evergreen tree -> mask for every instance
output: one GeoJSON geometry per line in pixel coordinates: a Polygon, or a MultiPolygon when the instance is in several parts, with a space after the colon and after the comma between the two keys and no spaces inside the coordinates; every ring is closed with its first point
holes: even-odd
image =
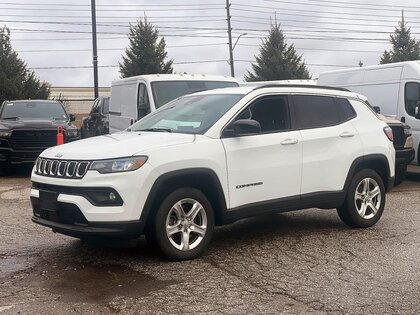
{"type": "Polygon", "coordinates": [[[123,56],[123,62],[119,63],[121,76],[126,77],[145,74],[164,73],[172,73],[173,71],[172,65],[174,60],[164,61],[167,57],[167,53],[165,49],[166,45],[164,38],[159,39],[159,30],[147,21],[145,17],[144,22],[140,19],[136,25],[130,25],[129,39],[130,45],[125,51],[125,56],[123,56]]]}
{"type": "Polygon", "coordinates": [[[420,42],[415,39],[411,37],[411,28],[406,26],[407,24],[404,19],[404,12],[402,12],[402,18],[398,25],[395,29],[394,33],[390,35],[390,40],[392,47],[390,51],[385,50],[381,58],[380,63],[382,64],[398,62],[414,60],[420,59],[420,42]]]}
{"type": "Polygon", "coordinates": [[[25,63],[12,48],[10,41],[10,30],[5,26],[0,29],[0,105],[4,100],[27,99],[46,99],[49,97],[50,87],[48,83],[44,82],[41,83],[32,71],[27,70],[25,63]]]}
{"type": "Polygon", "coordinates": [[[252,64],[253,73],[249,72],[245,77],[246,81],[287,80],[290,79],[310,79],[310,74],[305,63],[302,59],[302,55],[298,55],[293,44],[288,45],[285,37],[279,25],[276,22],[271,28],[268,37],[264,39],[259,49],[260,55],[255,57],[257,62],[252,64]]]}

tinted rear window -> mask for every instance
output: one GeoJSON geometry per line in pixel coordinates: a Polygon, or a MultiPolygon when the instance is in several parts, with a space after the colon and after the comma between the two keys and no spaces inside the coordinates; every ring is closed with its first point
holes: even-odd
{"type": "Polygon", "coordinates": [[[302,129],[316,128],[334,125],[340,123],[341,119],[341,114],[339,108],[336,104],[333,97],[320,96],[304,95],[297,95],[293,97],[294,101],[294,105],[297,123],[299,128],[302,129]]]}
{"type": "Polygon", "coordinates": [[[336,98],[337,104],[341,110],[341,121],[345,121],[354,118],[356,115],[356,113],[349,101],[345,98],[336,98]]]}

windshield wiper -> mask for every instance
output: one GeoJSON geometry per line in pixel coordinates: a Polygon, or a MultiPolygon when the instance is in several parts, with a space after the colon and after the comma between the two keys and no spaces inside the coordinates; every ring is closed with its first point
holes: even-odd
{"type": "Polygon", "coordinates": [[[158,132],[172,132],[172,129],[168,128],[144,128],[146,129],[134,130],[137,131],[141,131],[158,132]]]}
{"type": "Polygon", "coordinates": [[[0,118],[0,119],[5,120],[17,120],[21,118],[19,117],[4,117],[0,118]]]}

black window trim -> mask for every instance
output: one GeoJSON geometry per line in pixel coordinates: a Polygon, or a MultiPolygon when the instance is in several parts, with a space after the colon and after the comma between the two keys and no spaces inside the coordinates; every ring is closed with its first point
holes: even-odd
{"type": "MultiPolygon", "coordinates": [[[[411,116],[409,117],[414,117],[414,115],[409,114],[408,110],[407,109],[407,84],[414,83],[418,84],[419,86],[419,93],[420,91],[420,82],[418,81],[409,81],[404,84],[404,109],[407,115],[411,116]]],[[[419,99],[418,101],[420,101],[419,99]]]]}
{"type": "Polygon", "coordinates": [[[292,109],[293,116],[292,117],[293,121],[293,125],[296,126],[296,130],[307,130],[323,128],[338,126],[352,120],[357,117],[357,113],[354,108],[349,101],[349,98],[345,96],[333,95],[326,94],[306,93],[290,93],[290,101],[289,105],[292,109]],[[295,96],[309,96],[328,97],[333,98],[334,103],[338,108],[340,115],[340,121],[337,123],[321,125],[314,127],[308,127],[304,128],[300,126],[299,122],[298,122],[295,110],[295,96]],[[344,114],[342,110],[337,101],[338,98],[342,98],[347,100],[349,102],[354,113],[354,115],[345,120],[341,120],[344,114]]]}
{"type": "Polygon", "coordinates": [[[237,111],[221,130],[220,134],[220,138],[235,138],[255,136],[271,134],[281,133],[293,131],[297,131],[293,122],[292,113],[292,107],[290,103],[291,99],[290,98],[290,93],[267,93],[269,94],[264,94],[256,96],[248,102],[241,108],[237,111]],[[289,122],[290,126],[289,129],[273,131],[262,132],[254,135],[246,135],[231,137],[224,137],[222,136],[225,129],[232,123],[246,110],[256,102],[264,98],[269,98],[272,97],[285,97],[287,100],[287,106],[289,117],[289,122]]]}

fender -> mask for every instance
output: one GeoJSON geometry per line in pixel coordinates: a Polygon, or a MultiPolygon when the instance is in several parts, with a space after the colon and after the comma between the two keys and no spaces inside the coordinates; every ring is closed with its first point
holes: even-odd
{"type": "Polygon", "coordinates": [[[155,209],[158,205],[155,203],[162,201],[171,190],[172,187],[190,186],[200,188],[212,204],[215,216],[216,224],[221,224],[223,215],[226,211],[227,207],[225,195],[219,179],[216,173],[212,170],[208,168],[193,168],[189,169],[185,169],[168,172],[161,175],[157,178],[152,187],[146,201],[140,217],[140,221],[146,222],[155,209]],[[198,179],[204,176],[209,178],[211,182],[196,180],[198,179]]]}
{"type": "MultiPolygon", "coordinates": [[[[371,154],[362,156],[355,159],[351,165],[342,191],[347,192],[352,179],[357,171],[360,165],[365,163],[381,161],[385,164],[386,174],[378,174],[381,176],[384,175],[387,177],[383,178],[384,184],[387,192],[391,190],[393,186],[394,178],[390,176],[390,168],[387,157],[382,154],[371,154]]],[[[377,166],[380,167],[380,165],[377,166]]]]}

